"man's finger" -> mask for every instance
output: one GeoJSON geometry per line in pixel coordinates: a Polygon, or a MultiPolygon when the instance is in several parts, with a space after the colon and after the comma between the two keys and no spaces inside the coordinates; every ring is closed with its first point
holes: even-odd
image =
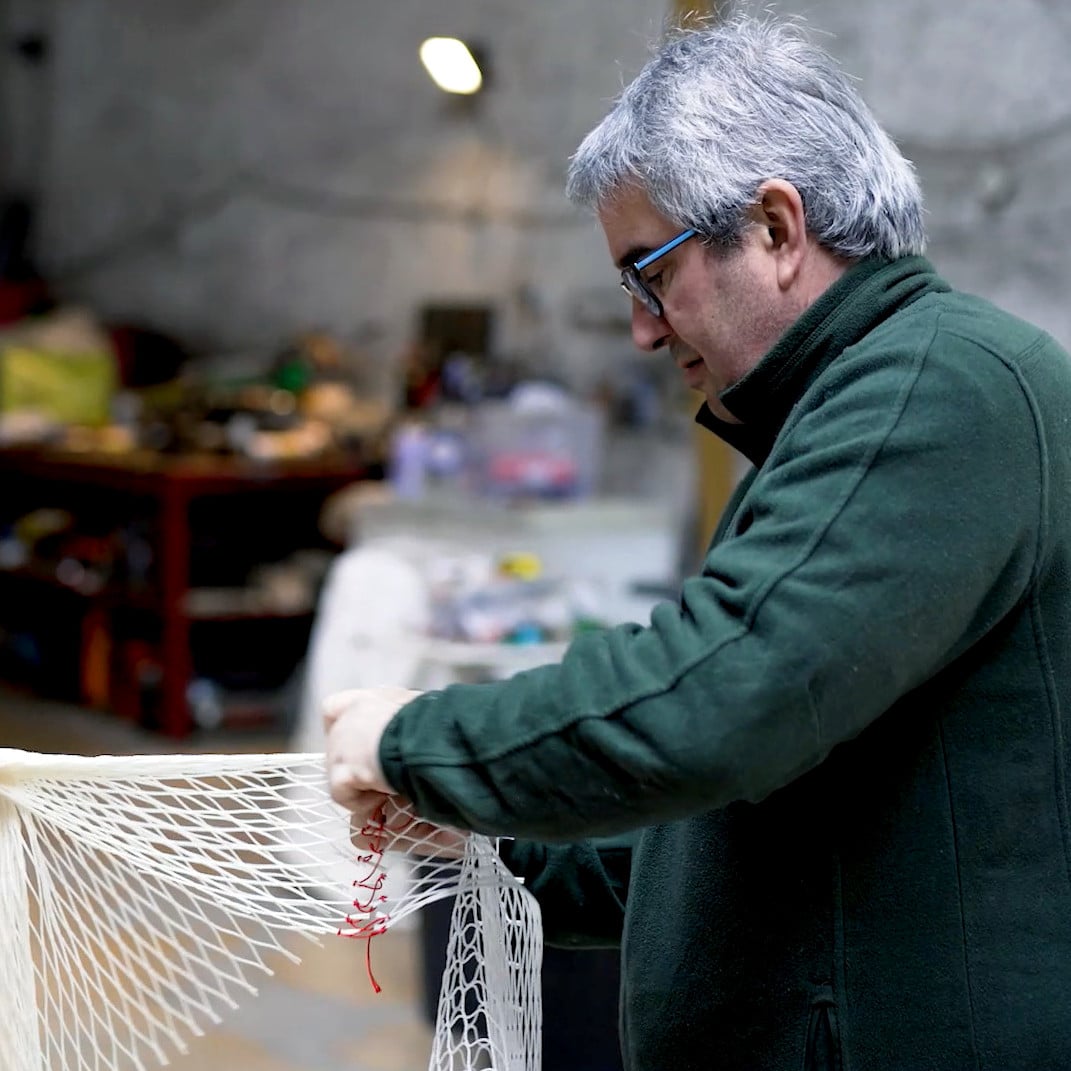
{"type": "Polygon", "coordinates": [[[350,812],[351,842],[363,850],[382,850],[385,831],[382,820],[382,810],[387,797],[381,793],[373,791],[362,791],[353,796],[349,805],[350,812]]]}
{"type": "Polygon", "coordinates": [[[335,802],[351,810],[355,808],[355,802],[364,793],[371,793],[379,799],[388,797],[389,793],[381,782],[381,777],[371,772],[368,768],[367,762],[358,757],[357,761],[349,761],[343,757],[333,757],[329,751],[327,758],[327,782],[330,795],[335,802]]]}
{"type": "Polygon", "coordinates": [[[325,729],[329,731],[334,724],[345,711],[358,694],[358,690],[351,689],[329,695],[323,702],[322,706],[325,729]]]}

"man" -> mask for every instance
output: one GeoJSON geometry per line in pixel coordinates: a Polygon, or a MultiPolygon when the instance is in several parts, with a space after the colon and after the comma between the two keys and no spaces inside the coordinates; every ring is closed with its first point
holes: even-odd
{"type": "Polygon", "coordinates": [[[739,19],[669,41],[580,147],[571,165],[569,195],[595,208],[632,303],[632,335],[643,350],[663,350],[707,400],[697,419],[755,464],[728,506],[699,576],[686,580],[678,603],[658,606],[649,624],[577,638],[561,663],[504,682],[428,693],[352,693],[330,709],[329,758],[334,794],[363,815],[386,794],[398,793],[436,822],[518,838],[503,855],[541,901],[547,940],[573,945],[622,944],[621,1045],[631,1071],[839,1069],[917,1071],[1071,1068],[1071,824],[1066,743],[1071,724],[1071,362],[1043,332],[949,287],[922,256],[921,202],[913,172],[832,61],[789,24],[739,19]]]}

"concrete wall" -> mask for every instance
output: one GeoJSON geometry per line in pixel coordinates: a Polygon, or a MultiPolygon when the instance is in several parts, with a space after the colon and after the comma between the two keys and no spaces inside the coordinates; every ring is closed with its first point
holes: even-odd
{"type": "MultiPolygon", "coordinates": [[[[584,0],[496,3],[489,0],[393,0],[50,0],[55,38],[44,196],[43,252],[63,291],[114,316],[148,319],[206,347],[247,349],[273,345],[292,333],[318,325],[363,339],[389,357],[413,334],[415,305],[427,301],[493,301],[500,315],[499,345],[503,350],[545,354],[551,365],[584,357],[586,330],[569,342],[565,298],[577,282],[606,290],[614,282],[593,222],[567,205],[561,192],[566,157],[644,55],[661,22],[641,0],[621,0],[595,18],[584,0]],[[437,91],[418,64],[417,44],[434,32],[468,36],[483,43],[492,59],[491,89],[477,102],[460,102],[437,91]]],[[[619,329],[625,305],[614,297],[619,329]]]]}
{"type": "Polygon", "coordinates": [[[1071,265],[1058,232],[1060,218],[1071,202],[1071,64],[1071,5],[1064,0],[972,0],[954,4],[941,0],[815,0],[791,6],[808,12],[811,23],[834,35],[828,44],[860,79],[861,91],[921,174],[927,201],[931,257],[953,284],[982,294],[1044,326],[1066,345],[1071,345],[1071,265]]]}
{"type": "MultiPolygon", "coordinates": [[[[44,94],[31,95],[42,119],[6,147],[5,172],[37,175],[44,201],[44,259],[66,295],[90,302],[109,315],[150,321],[215,350],[269,347],[305,327],[323,326],[364,340],[388,365],[414,331],[414,307],[428,300],[492,301],[500,314],[499,349],[538,357],[584,386],[630,358],[622,300],[595,225],[567,206],[560,190],[567,156],[644,57],[664,11],[642,0],[40,0],[5,0],[8,16],[50,21],[55,45],[44,94]],[[417,63],[417,43],[434,32],[481,39],[493,59],[492,86],[474,109],[455,108],[432,86],[417,63]]],[[[1071,161],[1071,8],[1062,0],[811,0],[780,7],[805,14],[859,78],[865,95],[920,169],[928,196],[933,257],[954,282],[993,297],[1071,341],[1070,269],[1058,229],[1071,161]]]]}

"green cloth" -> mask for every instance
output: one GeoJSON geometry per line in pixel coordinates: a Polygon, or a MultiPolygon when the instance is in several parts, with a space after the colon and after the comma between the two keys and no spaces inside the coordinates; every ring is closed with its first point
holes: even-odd
{"type": "Polygon", "coordinates": [[[380,743],[384,774],[427,817],[544,843],[512,843],[503,854],[542,902],[547,939],[575,945],[622,941],[622,1050],[629,1071],[844,1069],[914,1071],[1071,1067],[1071,842],[1065,742],[1071,727],[1071,360],[1045,333],[945,284],[923,258],[861,262],[838,281],[722,401],[743,424],[724,425],[704,409],[699,420],[743,450],[756,466],[730,503],[700,575],[684,582],[679,601],[656,607],[649,627],[627,626],[577,639],[561,662],[496,684],[455,686],[417,699],[397,714],[380,743]]]}

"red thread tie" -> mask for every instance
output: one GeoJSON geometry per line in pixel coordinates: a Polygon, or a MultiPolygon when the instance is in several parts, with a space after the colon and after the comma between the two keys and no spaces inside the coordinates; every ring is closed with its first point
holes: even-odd
{"type": "MultiPolygon", "coordinates": [[[[370,821],[360,831],[359,836],[368,841],[370,854],[357,856],[358,863],[369,866],[369,872],[353,882],[354,887],[364,890],[367,895],[364,902],[359,895],[353,902],[353,906],[361,916],[370,916],[376,909],[375,905],[387,902],[388,897],[380,892],[386,879],[386,873],[382,870],[383,848],[385,829],[385,811],[382,803],[373,814],[370,821]]],[[[351,932],[338,931],[339,936],[366,941],[366,970],[374,990],[378,995],[382,990],[374,976],[371,961],[371,939],[385,933],[389,923],[390,915],[385,913],[374,918],[366,917],[361,920],[347,914],[345,922],[352,928],[351,932]]]]}

